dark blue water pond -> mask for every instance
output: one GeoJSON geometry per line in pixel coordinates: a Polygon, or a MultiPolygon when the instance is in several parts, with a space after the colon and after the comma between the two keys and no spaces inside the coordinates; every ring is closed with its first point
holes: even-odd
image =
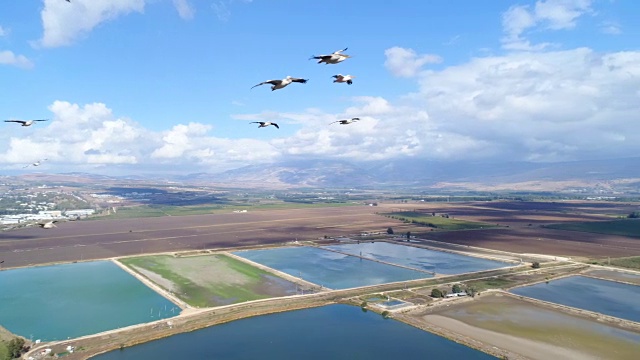
{"type": "Polygon", "coordinates": [[[384,319],[379,315],[371,312],[363,313],[360,308],[344,305],[332,305],[323,307],[262,316],[240,320],[162,339],[122,350],[117,350],[92,358],[98,360],[133,359],[137,360],[180,359],[303,359],[307,360],[346,359],[479,359],[495,359],[489,355],[394,320],[384,319]]]}
{"type": "Polygon", "coordinates": [[[432,250],[384,242],[363,242],[358,244],[346,244],[327,246],[327,248],[350,254],[359,255],[364,257],[401,265],[413,268],[431,271],[441,274],[451,275],[499,268],[514,265],[510,263],[475,257],[446,252],[432,250]]]}
{"type": "Polygon", "coordinates": [[[311,247],[292,247],[263,250],[251,250],[234,252],[234,254],[292,275],[331,289],[340,289],[349,288],[432,277],[431,274],[384,264],[368,260],[311,247]]]}

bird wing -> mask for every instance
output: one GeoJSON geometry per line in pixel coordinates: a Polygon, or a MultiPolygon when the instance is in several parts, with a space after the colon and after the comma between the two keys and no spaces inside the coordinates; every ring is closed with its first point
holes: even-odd
{"type": "Polygon", "coordinates": [[[335,51],[334,54],[338,54],[342,53],[342,52],[347,50],[349,48],[347,47],[345,48],[344,49],[335,51]]]}
{"type": "Polygon", "coordinates": [[[281,80],[267,80],[269,81],[265,81],[253,86],[252,88],[262,85],[267,84],[277,85],[281,83],[283,81],[281,80]]]}
{"type": "Polygon", "coordinates": [[[26,124],[26,121],[20,120],[3,120],[6,122],[13,122],[22,124],[26,124]]]}
{"type": "Polygon", "coordinates": [[[308,80],[309,79],[295,78],[294,78],[289,79],[293,82],[306,83],[308,80]]]}
{"type": "Polygon", "coordinates": [[[271,125],[272,125],[279,129],[279,128],[278,124],[274,123],[271,123],[271,125]]]}
{"type": "Polygon", "coordinates": [[[356,117],[355,117],[350,120],[355,121],[357,121],[361,119],[357,117],[356,117]]]}
{"type": "Polygon", "coordinates": [[[35,120],[31,120],[34,121],[48,121],[48,119],[37,119],[35,120]]]}
{"type": "Polygon", "coordinates": [[[337,79],[342,79],[345,77],[341,74],[337,74],[337,75],[332,76],[337,79]]]}
{"type": "Polygon", "coordinates": [[[263,122],[250,122],[253,123],[257,123],[262,125],[263,124],[265,123],[263,122]]]}
{"type": "Polygon", "coordinates": [[[333,55],[333,54],[331,55],[323,55],[315,56],[315,55],[310,58],[309,57],[309,61],[311,59],[319,59],[326,60],[330,59],[333,55]]]}
{"type": "Polygon", "coordinates": [[[340,122],[340,120],[332,122],[328,125],[332,125],[331,124],[340,122]]]}

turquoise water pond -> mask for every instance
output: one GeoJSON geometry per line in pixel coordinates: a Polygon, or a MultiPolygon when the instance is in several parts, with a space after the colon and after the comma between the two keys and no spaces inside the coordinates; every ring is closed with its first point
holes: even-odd
{"type": "Polygon", "coordinates": [[[0,324],[13,333],[29,338],[46,341],[67,339],[174,316],[179,314],[180,309],[174,304],[151,289],[110,261],[97,261],[80,263],[0,271],[0,324]]]}

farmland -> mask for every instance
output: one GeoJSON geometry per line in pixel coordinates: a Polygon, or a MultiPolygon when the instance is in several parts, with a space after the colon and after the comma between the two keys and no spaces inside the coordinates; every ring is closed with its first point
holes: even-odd
{"type": "Polygon", "coordinates": [[[413,211],[406,211],[404,212],[399,212],[383,213],[383,215],[406,222],[414,224],[422,225],[443,230],[454,230],[475,229],[479,229],[491,227],[491,224],[481,222],[460,220],[452,218],[450,218],[448,214],[439,215],[432,213],[413,211]]]}
{"type": "Polygon", "coordinates": [[[197,307],[206,307],[217,306],[271,297],[295,294],[295,285],[264,271],[232,258],[222,255],[211,255],[207,256],[176,257],[170,256],[150,256],[120,259],[120,261],[142,275],[147,277],[192,306],[197,307]]]}
{"type": "Polygon", "coordinates": [[[208,208],[202,210],[217,212],[197,215],[110,219],[99,221],[77,221],[61,223],[54,229],[25,228],[0,233],[0,257],[5,268],[159,253],[279,245],[292,241],[315,240],[345,236],[357,236],[364,232],[385,234],[389,226],[398,234],[409,231],[418,238],[427,239],[443,247],[470,246],[492,250],[589,259],[595,261],[640,255],[640,242],[635,238],[622,235],[560,230],[548,227],[549,224],[602,222],[636,210],[637,204],[594,202],[553,202],[484,201],[480,202],[440,203],[423,202],[407,203],[380,203],[376,206],[328,206],[288,203],[289,208],[262,210],[251,210],[245,213],[234,213],[230,210],[219,211],[208,208]],[[411,211],[425,216],[422,221],[440,222],[437,228],[429,227],[384,216],[379,214],[406,214],[411,211]],[[439,216],[446,213],[450,218],[439,216]]]}
{"type": "Polygon", "coordinates": [[[546,228],[571,231],[588,232],[592,233],[607,234],[631,237],[636,237],[640,238],[640,219],[620,219],[618,220],[601,221],[591,222],[574,222],[553,224],[545,225],[546,228]]]}

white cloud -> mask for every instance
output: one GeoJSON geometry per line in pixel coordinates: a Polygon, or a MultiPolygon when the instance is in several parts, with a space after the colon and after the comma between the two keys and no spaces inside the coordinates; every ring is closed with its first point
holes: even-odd
{"type": "Polygon", "coordinates": [[[442,58],[436,55],[429,54],[423,55],[418,55],[414,50],[400,47],[393,47],[385,50],[386,61],[385,62],[385,67],[394,75],[400,77],[413,77],[419,72],[424,65],[432,63],[438,63],[442,62],[442,58]]]}
{"type": "Polygon", "coordinates": [[[605,21],[600,24],[600,28],[603,33],[613,35],[617,35],[622,34],[622,28],[619,23],[611,21],[605,21]]]}
{"type": "Polygon", "coordinates": [[[476,58],[465,64],[451,67],[439,72],[425,72],[420,81],[420,92],[412,95],[412,100],[423,105],[440,129],[491,144],[488,149],[497,154],[501,151],[508,151],[507,156],[522,159],[564,160],[606,156],[621,156],[639,152],[640,126],[634,114],[640,113],[640,98],[634,89],[640,88],[640,52],[625,52],[599,54],[585,47],[573,50],[533,53],[518,53],[497,57],[476,58]],[[613,135],[604,138],[604,131],[613,135]],[[623,139],[619,134],[626,134],[623,139]]]}
{"type": "Polygon", "coordinates": [[[522,35],[528,30],[541,26],[547,29],[553,30],[570,29],[575,27],[577,19],[583,15],[594,12],[591,7],[592,0],[547,0],[545,1],[537,1],[533,9],[529,6],[525,5],[516,5],[511,7],[503,14],[502,21],[503,28],[505,35],[502,40],[504,49],[515,50],[536,51],[541,50],[552,44],[545,43],[533,45],[522,35]]]}
{"type": "Polygon", "coordinates": [[[251,3],[253,0],[217,0],[212,2],[211,7],[219,20],[224,21],[228,21],[231,16],[231,9],[230,9],[233,4],[238,2],[243,3],[251,3]]]}
{"type": "Polygon", "coordinates": [[[186,125],[181,124],[174,126],[171,130],[166,132],[162,139],[164,143],[163,146],[155,150],[151,155],[152,158],[177,158],[182,156],[187,151],[193,149],[196,145],[192,138],[205,135],[211,128],[211,126],[195,123],[190,123],[186,125]]]}
{"type": "Polygon", "coordinates": [[[8,30],[3,28],[4,27],[0,26],[0,37],[6,36],[8,34],[8,30]]]}
{"type": "Polygon", "coordinates": [[[146,129],[130,119],[116,117],[105,104],[97,103],[82,105],[74,104],[64,101],[55,101],[48,109],[54,114],[49,122],[41,123],[26,134],[20,127],[12,127],[9,131],[0,133],[0,163],[15,169],[44,158],[48,159],[46,166],[58,168],[84,170],[91,168],[107,166],[131,166],[128,172],[134,171],[138,172],[145,168],[161,168],[166,172],[201,171],[220,171],[252,163],[272,162],[281,155],[269,142],[252,139],[229,139],[217,137],[209,134],[212,130],[211,125],[197,123],[177,124],[168,130],[159,132],[146,129]]]}
{"type": "Polygon", "coordinates": [[[181,18],[186,20],[191,19],[194,17],[195,11],[194,7],[192,6],[188,0],[173,0],[173,3],[177,10],[181,18]]]}
{"type": "Polygon", "coordinates": [[[28,58],[22,55],[17,55],[10,51],[6,50],[4,51],[0,51],[0,64],[7,65],[11,65],[16,66],[22,68],[32,68],[33,64],[28,58]]]}
{"type": "Polygon", "coordinates": [[[133,12],[144,12],[145,0],[75,0],[70,3],[58,0],[44,0],[44,6],[41,15],[44,31],[42,39],[40,39],[39,44],[45,47],[55,47],[68,45],[74,42],[78,38],[88,33],[98,25],[102,23],[133,12]]]}
{"type": "Polygon", "coordinates": [[[440,70],[421,71],[417,77],[418,91],[394,102],[382,97],[366,96],[352,98],[353,104],[339,114],[329,114],[314,110],[296,114],[273,113],[251,114],[235,117],[249,119],[279,119],[301,125],[301,129],[291,136],[270,141],[285,158],[307,156],[337,158],[361,161],[410,157],[426,159],[455,160],[480,159],[502,161],[556,161],[622,157],[640,152],[640,123],[636,122],[640,109],[640,52],[621,52],[602,54],[586,48],[534,53],[513,53],[502,56],[489,56],[440,70]],[[361,121],[348,125],[328,124],[334,120],[360,116],[361,121]]]}

